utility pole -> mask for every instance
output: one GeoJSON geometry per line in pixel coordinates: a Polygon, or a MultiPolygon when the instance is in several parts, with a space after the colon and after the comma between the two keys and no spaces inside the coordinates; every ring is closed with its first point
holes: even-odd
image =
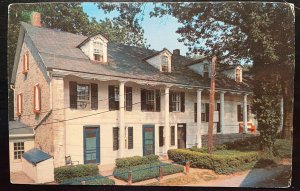
{"type": "Polygon", "coordinates": [[[210,100],[209,115],[209,119],[208,136],[208,153],[211,154],[212,154],[213,140],[213,124],[214,106],[215,88],[215,75],[216,77],[215,67],[217,58],[215,54],[212,58],[211,67],[211,83],[210,100]]]}

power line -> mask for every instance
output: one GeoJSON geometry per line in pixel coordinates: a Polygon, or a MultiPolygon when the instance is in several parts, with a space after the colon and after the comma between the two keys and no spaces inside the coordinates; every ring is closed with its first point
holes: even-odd
{"type": "MultiPolygon", "coordinates": [[[[106,111],[100,112],[92,114],[82,116],[68,119],[60,120],[53,122],[39,124],[39,125],[39,126],[44,125],[52,124],[57,123],[68,121],[84,118],[97,115],[110,112],[112,111],[108,110],[106,111]]],[[[11,130],[25,128],[27,128],[25,127],[18,127],[16,128],[12,128],[8,130],[11,130]]],[[[142,103],[141,100],[140,102],[133,103],[130,105],[134,105],[142,103]]],[[[164,95],[170,94],[168,93],[166,94],[162,94],[158,96],[155,97],[162,97],[164,95]]],[[[36,125],[32,125],[26,126],[29,127],[34,127],[38,125],[38,124],[35,124],[36,125]]],[[[123,107],[119,107],[119,109],[127,107],[125,106],[123,107]]]]}

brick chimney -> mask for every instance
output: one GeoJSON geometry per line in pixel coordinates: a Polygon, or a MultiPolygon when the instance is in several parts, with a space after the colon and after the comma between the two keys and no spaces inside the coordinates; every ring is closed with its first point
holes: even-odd
{"type": "Polygon", "coordinates": [[[173,52],[174,57],[175,56],[179,56],[180,54],[180,49],[174,49],[173,52]]]}
{"type": "Polygon", "coordinates": [[[41,24],[41,13],[37,12],[32,12],[31,17],[31,24],[34,26],[39,27],[43,26],[41,24]]]}

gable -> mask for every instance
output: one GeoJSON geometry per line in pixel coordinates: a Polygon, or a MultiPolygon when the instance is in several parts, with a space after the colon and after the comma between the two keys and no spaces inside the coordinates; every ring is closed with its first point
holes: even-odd
{"type": "Polygon", "coordinates": [[[196,62],[188,65],[188,68],[195,72],[196,73],[202,76],[203,77],[204,77],[204,73],[205,71],[208,72],[208,76],[210,76],[211,70],[211,68],[210,63],[208,59],[201,59],[203,60],[199,60],[199,62],[196,62]]]}
{"type": "Polygon", "coordinates": [[[163,71],[163,65],[167,64],[168,66],[168,72],[171,72],[171,68],[172,64],[171,61],[172,53],[166,49],[161,50],[163,51],[158,52],[155,54],[145,59],[145,61],[160,71],[163,71]]]}

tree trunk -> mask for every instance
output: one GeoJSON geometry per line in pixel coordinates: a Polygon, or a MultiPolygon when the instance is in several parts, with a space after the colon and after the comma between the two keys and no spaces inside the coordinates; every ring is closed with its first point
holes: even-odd
{"type": "MultiPolygon", "coordinates": [[[[287,80],[282,80],[282,87],[283,105],[283,127],[282,131],[281,136],[283,139],[290,139],[292,138],[293,120],[293,84],[292,80],[291,80],[285,79],[287,80]]],[[[293,79],[292,77],[291,79],[293,79]]]]}

